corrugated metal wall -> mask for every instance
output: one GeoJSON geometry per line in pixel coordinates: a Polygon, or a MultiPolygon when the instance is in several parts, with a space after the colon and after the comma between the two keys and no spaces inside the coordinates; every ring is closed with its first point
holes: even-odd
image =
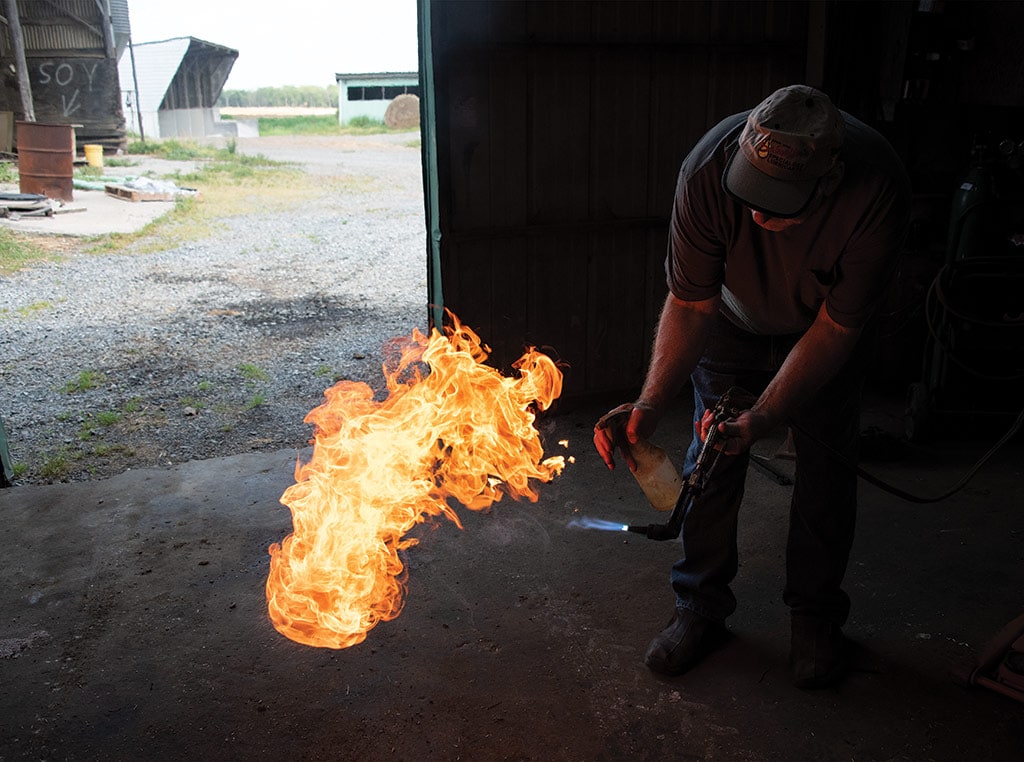
{"type": "Polygon", "coordinates": [[[215,106],[238,55],[238,51],[222,46],[193,38],[166,92],[160,107],[162,110],[193,109],[200,108],[211,109],[215,106]]]}
{"type": "Polygon", "coordinates": [[[750,107],[780,85],[804,80],[808,59],[808,2],[662,2],[630,1],[578,2],[509,0],[471,3],[422,0],[421,25],[427,28],[433,92],[424,94],[435,117],[437,208],[430,223],[441,235],[434,265],[441,273],[444,306],[477,330],[493,349],[492,362],[503,367],[519,356],[525,345],[544,346],[567,364],[564,400],[628,390],[642,382],[657,317],[666,292],[663,266],[672,196],[680,161],[703,132],[723,116],[750,107]]]}
{"type": "Polygon", "coordinates": [[[100,13],[95,0],[63,0],[59,3],[50,3],[45,0],[32,2],[18,1],[26,52],[36,54],[93,49],[101,53],[104,48],[104,38],[100,26],[100,13]]]}
{"type": "MultiPolygon", "coordinates": [[[[127,5],[125,0],[110,0],[111,11],[118,14],[119,26],[107,30],[113,44],[109,57],[104,29],[104,18],[96,0],[19,0],[17,4],[36,119],[40,123],[76,125],[75,135],[78,143],[100,143],[112,147],[122,146],[126,137],[117,67],[118,46],[126,40],[127,5]]],[[[0,90],[0,110],[13,111],[18,119],[24,117],[16,78],[12,76],[5,79],[0,90]]],[[[12,71],[15,65],[8,28],[5,24],[1,34],[0,61],[12,71]]]]}

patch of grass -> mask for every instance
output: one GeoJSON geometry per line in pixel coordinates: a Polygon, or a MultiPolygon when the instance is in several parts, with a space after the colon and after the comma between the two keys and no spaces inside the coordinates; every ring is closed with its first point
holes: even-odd
{"type": "Polygon", "coordinates": [[[19,183],[20,179],[20,175],[18,170],[17,163],[12,161],[0,161],[0,183],[19,183]]]}
{"type": "Polygon", "coordinates": [[[231,139],[224,148],[185,140],[167,139],[167,140],[143,142],[134,140],[127,147],[127,154],[145,155],[170,161],[186,161],[233,164],[237,163],[262,166],[282,166],[283,163],[274,161],[264,156],[237,154],[237,142],[231,139]]]}
{"type": "Polygon", "coordinates": [[[83,370],[74,378],[68,381],[61,389],[62,392],[69,394],[83,392],[95,388],[100,385],[105,381],[105,377],[101,372],[87,370],[83,370]]]}
{"type": "Polygon", "coordinates": [[[266,400],[264,395],[257,393],[252,396],[246,404],[246,409],[250,410],[265,404],[266,400]]]}
{"type": "Polygon", "coordinates": [[[265,117],[259,119],[259,129],[261,135],[286,135],[290,134],[319,135],[341,134],[341,126],[339,125],[337,113],[333,114],[285,117],[265,117]]]}
{"type": "Polygon", "coordinates": [[[214,159],[223,150],[209,145],[201,145],[192,141],[186,141],[174,139],[155,141],[131,141],[127,147],[127,154],[145,155],[172,161],[185,161],[207,159],[214,159]]]}
{"type": "Polygon", "coordinates": [[[385,128],[382,120],[373,118],[368,116],[357,116],[352,118],[348,122],[348,126],[352,128],[360,128],[364,129],[369,128],[385,128]]]}
{"type": "Polygon", "coordinates": [[[179,173],[176,178],[185,183],[204,183],[208,184],[231,183],[236,185],[241,181],[257,178],[261,170],[268,171],[276,169],[291,172],[298,172],[286,164],[272,160],[260,155],[232,154],[225,150],[220,160],[203,164],[195,172],[179,173]]]}
{"type": "Polygon", "coordinates": [[[97,442],[91,450],[91,454],[98,457],[107,457],[115,455],[122,455],[130,457],[134,455],[134,451],[128,446],[118,443],[97,442]]]}
{"type": "Polygon", "coordinates": [[[0,317],[6,317],[15,314],[22,318],[29,318],[33,315],[53,307],[53,303],[48,301],[39,301],[31,304],[22,306],[13,311],[5,308],[0,308],[0,317]]]}
{"type": "Polygon", "coordinates": [[[202,380],[197,383],[197,390],[201,392],[210,391],[213,387],[213,383],[207,380],[202,380]]]}
{"type": "Polygon", "coordinates": [[[104,167],[96,167],[89,165],[84,165],[75,168],[73,173],[75,177],[87,180],[97,180],[103,176],[104,172],[104,167]]]}
{"type": "Polygon", "coordinates": [[[284,135],[335,135],[344,134],[343,129],[339,124],[337,114],[284,117],[260,117],[259,122],[259,131],[261,136],[284,135]]]}
{"type": "Polygon", "coordinates": [[[102,411],[96,415],[96,422],[100,425],[106,427],[112,426],[120,420],[123,415],[117,411],[102,411]]]}
{"type": "Polygon", "coordinates": [[[385,125],[383,120],[365,116],[358,116],[351,119],[344,125],[339,124],[337,111],[332,114],[283,117],[260,117],[259,122],[259,132],[261,136],[284,135],[364,135],[406,132],[409,130],[392,130],[385,125]]]}
{"type": "Polygon", "coordinates": [[[90,414],[86,417],[79,430],[78,437],[81,441],[88,441],[94,438],[97,432],[97,427],[108,427],[113,425],[122,419],[122,414],[117,411],[102,411],[94,416],[90,414]]]}
{"type": "Polygon", "coordinates": [[[28,472],[29,468],[28,464],[17,462],[12,465],[13,475],[15,479],[16,479],[22,476],[28,472]]]}
{"type": "Polygon", "coordinates": [[[238,366],[238,369],[247,381],[266,381],[270,378],[266,371],[253,364],[247,363],[243,363],[238,366]]]}
{"type": "Polygon", "coordinates": [[[27,266],[39,261],[59,259],[44,248],[31,241],[16,235],[5,229],[0,229],[0,275],[7,275],[23,269],[27,266]]]}
{"type": "Polygon", "coordinates": [[[65,447],[46,455],[40,464],[39,469],[39,475],[43,478],[49,480],[59,480],[65,477],[71,470],[73,463],[73,458],[65,447]]]}
{"type": "Polygon", "coordinates": [[[25,318],[38,312],[50,309],[54,306],[52,302],[46,301],[44,300],[27,305],[18,309],[18,314],[25,318]]]}

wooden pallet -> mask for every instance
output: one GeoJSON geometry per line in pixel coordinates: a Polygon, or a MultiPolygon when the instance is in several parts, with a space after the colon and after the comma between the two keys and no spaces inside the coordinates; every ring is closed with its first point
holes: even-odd
{"type": "MultiPolygon", "coordinates": [[[[178,195],[171,192],[160,192],[146,191],[115,184],[107,184],[104,186],[106,194],[131,202],[160,201],[175,201],[178,195]]],[[[195,198],[199,198],[199,193],[189,196],[195,198]]],[[[186,191],[191,189],[181,189],[186,191]]]]}

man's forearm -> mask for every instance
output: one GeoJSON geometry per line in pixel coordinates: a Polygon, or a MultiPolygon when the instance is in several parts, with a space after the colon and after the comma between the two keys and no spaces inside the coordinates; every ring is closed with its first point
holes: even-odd
{"type": "Polygon", "coordinates": [[[669,294],[661,314],[653,348],[651,361],[638,403],[649,407],[658,412],[663,411],[678,392],[697,364],[704,349],[711,326],[717,315],[720,297],[697,302],[684,302],[669,294]]]}
{"type": "Polygon", "coordinates": [[[792,349],[782,366],[751,411],[761,415],[768,430],[781,424],[800,403],[819,389],[836,375],[851,355],[861,334],[861,330],[848,328],[833,322],[823,304],[814,323],[792,349]]]}

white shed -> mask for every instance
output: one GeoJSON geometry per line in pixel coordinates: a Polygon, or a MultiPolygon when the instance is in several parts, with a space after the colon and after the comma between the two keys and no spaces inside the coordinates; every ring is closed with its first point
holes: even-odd
{"type": "Polygon", "coordinates": [[[339,73],[335,75],[338,86],[339,101],[338,116],[340,125],[347,125],[352,118],[363,116],[383,121],[388,106],[396,96],[407,93],[420,96],[419,76],[417,72],[397,72],[395,73],[339,73]]]}
{"type": "Polygon", "coordinates": [[[221,122],[216,104],[238,54],[236,50],[192,37],[179,37],[160,41],[133,44],[119,62],[119,77],[121,84],[125,116],[129,129],[148,138],[186,137],[237,134],[238,126],[235,122],[221,122]]]}

